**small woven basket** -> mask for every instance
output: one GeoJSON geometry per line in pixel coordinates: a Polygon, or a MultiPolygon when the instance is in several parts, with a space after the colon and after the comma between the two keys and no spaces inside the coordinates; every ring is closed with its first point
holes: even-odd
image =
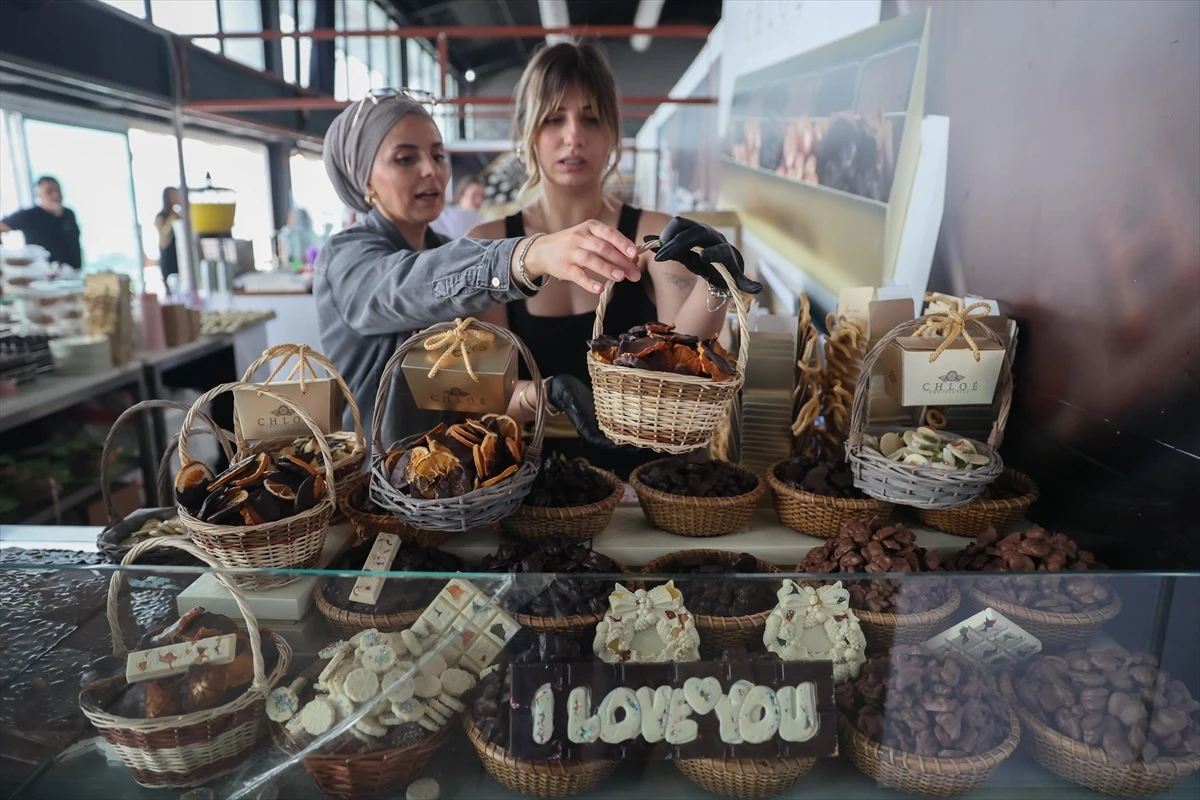
{"type": "Polygon", "coordinates": [[[433,335],[456,329],[456,323],[439,323],[415,334],[399,347],[384,367],[375,404],[372,432],[371,498],[380,507],[394,514],[399,521],[421,530],[459,533],[498,522],[516,510],[532,486],[540,464],[545,418],[545,390],[536,364],[526,345],[508,330],[476,320],[471,326],[512,342],[527,365],[536,390],[536,409],[532,441],[526,446],[522,463],[514,476],[494,486],[477,489],[457,497],[438,499],[415,498],[401,493],[390,484],[385,464],[386,452],[381,437],[384,415],[388,405],[393,374],[407,353],[433,335]]]}
{"type": "Polygon", "coordinates": [[[789,758],[763,759],[683,759],[674,762],[679,771],[700,787],[712,793],[740,800],[754,800],[776,796],[786,791],[808,774],[816,762],[815,758],[789,758]]]}
{"type": "Polygon", "coordinates": [[[828,538],[836,535],[844,524],[848,521],[875,518],[885,519],[893,512],[893,504],[872,498],[840,498],[824,496],[798,489],[788,485],[778,478],[775,470],[789,462],[785,460],[771,466],[767,473],[767,481],[772,491],[774,507],[781,522],[796,531],[817,537],[828,538]]]}
{"type": "MultiPolygon", "coordinates": [[[[726,617],[698,614],[693,614],[703,656],[707,652],[718,656],[725,648],[745,647],[754,640],[761,640],[772,607],[761,612],[735,617],[726,617]]],[[[734,562],[741,554],[728,551],[708,549],[675,551],[652,561],[643,567],[641,572],[645,574],[671,574],[668,568],[682,557],[699,555],[716,560],[734,562]]],[[[759,573],[781,574],[780,568],[758,558],[759,573]]],[[[686,587],[682,587],[685,606],[687,599],[686,587]]],[[[721,579],[721,576],[712,576],[712,579],[721,579]]]]}
{"type": "Polygon", "coordinates": [[[1029,508],[1039,495],[1039,489],[1029,476],[1010,468],[1005,468],[1004,473],[1022,493],[1016,497],[1005,499],[976,499],[964,505],[948,509],[918,509],[916,513],[920,520],[929,526],[950,534],[974,538],[992,528],[1003,531],[1024,519],[1029,508]]]}
{"type": "Polygon", "coordinates": [[[544,507],[522,504],[514,513],[500,521],[501,532],[509,539],[524,542],[538,541],[550,537],[563,537],[572,541],[587,541],[606,529],[623,494],[624,488],[622,481],[615,474],[589,465],[588,469],[600,474],[611,487],[610,495],[601,501],[581,506],[567,507],[544,507]]]}
{"type": "MultiPolygon", "coordinates": [[[[1010,359],[1006,357],[1002,363],[998,392],[1000,400],[998,413],[986,443],[972,442],[979,454],[991,456],[990,464],[977,469],[967,470],[911,465],[892,460],[864,443],[867,424],[870,374],[877,360],[896,339],[913,333],[924,324],[925,319],[915,319],[898,325],[874,346],[864,358],[855,391],[847,453],[856,487],[871,497],[888,502],[923,509],[953,508],[974,501],[1003,470],[1003,463],[998,451],[1010,413],[1013,389],[1010,359]]],[[[970,318],[966,324],[974,327],[971,333],[999,344],[1000,337],[981,322],[970,318]]],[[[883,433],[872,429],[871,433],[883,433]]]]}
{"type": "MultiPolygon", "coordinates": [[[[180,788],[201,785],[234,771],[258,749],[259,743],[267,733],[265,697],[289,668],[292,650],[283,638],[274,633],[269,634],[278,651],[278,659],[270,674],[266,675],[258,622],[238,587],[225,574],[214,572],[214,576],[229,592],[243,615],[250,641],[254,675],[253,683],[242,696],[217,708],[185,714],[151,719],[134,719],[115,716],[95,706],[84,694],[80,695],[80,709],[114,750],[139,784],[153,788],[180,788]]],[[[119,620],[118,596],[127,571],[115,570],[110,580],[107,605],[114,655],[121,656],[127,652],[119,620]]],[[[193,544],[169,538],[154,538],[135,545],[121,562],[126,565],[135,563],[143,553],[163,548],[186,550],[193,557],[214,567],[218,566],[193,544]]]]}
{"type": "MultiPolygon", "coordinates": [[[[329,797],[345,800],[364,800],[389,796],[419,778],[433,755],[451,738],[451,726],[443,725],[437,732],[412,746],[357,754],[315,754],[304,757],[300,762],[322,793],[329,797]]],[[[285,754],[292,755],[292,750],[278,727],[272,727],[272,736],[275,746],[285,754]]]]}
{"type": "Polygon", "coordinates": [[[945,628],[949,617],[958,609],[961,603],[961,593],[951,583],[946,601],[940,606],[925,612],[902,614],[875,612],[853,608],[867,642],[867,652],[884,652],[896,645],[921,644],[945,628]]]}
{"type": "Polygon", "coordinates": [[[1010,711],[1010,733],[997,747],[980,755],[960,758],[925,757],[884,746],[869,739],[852,725],[847,718],[839,713],[837,721],[841,746],[847,751],[856,767],[865,775],[889,787],[912,794],[936,797],[949,797],[968,793],[983,784],[999,764],[1013,754],[1020,740],[1021,729],[1016,715],[1010,711]]]}
{"type": "MultiPolygon", "coordinates": [[[[188,406],[174,401],[158,399],[142,401],[126,409],[114,422],[105,440],[101,456],[100,477],[102,496],[108,523],[97,539],[97,549],[110,563],[119,564],[133,546],[121,544],[147,521],[165,521],[177,515],[170,471],[171,458],[178,446],[178,437],[169,442],[161,460],[157,474],[157,507],[137,510],[124,520],[118,519],[113,503],[109,475],[111,460],[110,455],[115,443],[117,431],[130,419],[143,411],[166,408],[188,411],[188,406]]],[[[142,559],[143,564],[176,565],[194,565],[198,563],[186,552],[168,548],[149,552],[142,559]]],[[[228,460],[233,458],[231,443],[233,435],[220,429],[210,417],[201,413],[200,420],[214,433],[228,460]]],[[[204,429],[197,429],[192,433],[203,433],[204,429]]],[[[149,501],[149,487],[145,488],[149,501]]]]}
{"type": "Polygon", "coordinates": [[[630,474],[630,483],[636,491],[640,505],[647,519],[657,528],[679,535],[694,537],[711,537],[737,532],[749,523],[767,487],[762,479],[742,467],[731,465],[743,473],[753,475],[756,481],[755,488],[748,493],[727,497],[695,497],[672,494],[649,487],[640,479],[643,472],[662,461],[655,461],[639,466],[630,474]]]}
{"type": "Polygon", "coordinates": [[[1025,733],[1031,737],[1034,758],[1048,770],[1070,781],[1100,793],[1118,797],[1145,797],[1169,792],[1200,767],[1200,756],[1161,758],[1151,762],[1119,763],[1110,759],[1102,748],[1093,747],[1064,735],[1044,723],[1020,704],[1013,687],[1010,672],[1000,675],[1001,689],[1017,713],[1025,733]]]}
{"type": "Polygon", "coordinates": [[[978,588],[972,588],[969,592],[970,600],[981,609],[989,607],[1003,615],[1040,640],[1046,649],[1070,649],[1076,647],[1086,647],[1107,622],[1116,617],[1122,609],[1121,599],[1114,591],[1112,603],[1088,612],[1068,613],[1045,611],[1018,605],[993,596],[978,588]]]}
{"type": "Polygon", "coordinates": [[[326,597],[324,593],[325,581],[319,581],[313,588],[313,602],[320,614],[325,618],[327,625],[338,637],[347,638],[366,629],[375,629],[381,632],[399,632],[412,626],[424,610],[424,607],[390,614],[368,614],[351,611],[334,605],[326,597]]]}
{"type": "MultiPolygon", "coordinates": [[[[540,633],[553,633],[579,642],[585,646],[585,652],[589,652],[597,626],[604,616],[604,612],[589,614],[574,614],[563,616],[541,616],[508,611],[509,615],[523,628],[515,637],[511,646],[514,651],[522,649],[529,641],[540,633]]],[[[625,575],[633,574],[631,570],[618,563],[617,567],[620,574],[625,575]]]]}
{"type": "Polygon", "coordinates": [[[353,527],[357,544],[372,539],[379,533],[389,533],[397,535],[405,542],[413,542],[422,547],[438,547],[450,540],[454,536],[451,532],[419,530],[401,522],[392,513],[376,513],[361,510],[362,502],[369,499],[370,473],[362,473],[347,483],[347,492],[339,494],[339,507],[353,527]]]}
{"type": "MultiPolygon", "coordinates": [[[[302,384],[306,374],[317,375],[310,362],[314,362],[325,370],[339,387],[351,414],[354,431],[344,432],[332,432],[324,436],[329,444],[339,441],[353,441],[357,446],[356,451],[336,461],[333,466],[337,496],[344,496],[362,471],[366,453],[366,444],[359,409],[352,392],[341,375],[325,356],[309,349],[306,345],[282,344],[271,347],[264,351],[260,358],[248,367],[242,377],[243,383],[252,383],[255,372],[275,358],[282,359],[262,385],[269,387],[271,381],[286,365],[293,356],[298,359],[293,374],[299,370],[302,384]]],[[[287,437],[282,439],[262,440],[248,448],[248,453],[271,452],[290,444],[295,437],[287,437]]],[[[235,413],[235,433],[239,430],[240,421],[235,413]]]]}
{"type": "MultiPolygon", "coordinates": [[[[742,387],[748,355],[748,336],[740,338],[735,377],[721,382],[706,377],[645,370],[607,364],[589,354],[587,361],[599,427],[612,441],[670,454],[682,454],[708,445],[718,427],[726,417],[731,403],[742,387]]],[[[745,301],[724,265],[713,263],[714,267],[731,290],[740,331],[749,331],[745,301]]],[[[603,335],[605,313],[612,295],[613,283],[609,282],[601,296],[596,309],[593,338],[603,335]]],[[[649,242],[641,250],[654,249],[658,243],[649,242]]]]}
{"type": "Polygon", "coordinates": [[[575,795],[588,791],[613,772],[618,762],[614,761],[524,760],[514,758],[501,748],[484,740],[469,715],[463,715],[464,727],[468,737],[488,773],[497,781],[511,790],[530,797],[549,798],[561,798],[575,795]]]}
{"type": "MultiPolygon", "coordinates": [[[[239,389],[250,389],[290,407],[314,434],[323,458],[327,494],[308,510],[277,521],[251,526],[227,526],[200,521],[180,505],[179,516],[194,542],[208,555],[225,567],[281,570],[313,568],[319,562],[328,527],[336,504],[336,492],[331,455],[324,437],[306,411],[267,389],[239,382],[218,385],[196,399],[185,419],[179,441],[180,460],[186,464],[188,435],[201,408],[222,393],[239,389]]],[[[233,576],[232,580],[244,588],[259,590],[282,587],[299,579],[298,575],[269,576],[233,576]]],[[[247,447],[238,427],[234,425],[238,456],[246,455],[247,447]]]]}

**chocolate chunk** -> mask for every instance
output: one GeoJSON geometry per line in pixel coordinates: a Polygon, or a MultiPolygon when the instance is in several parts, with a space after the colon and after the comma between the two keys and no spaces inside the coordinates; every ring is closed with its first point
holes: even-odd
{"type": "Polygon", "coordinates": [[[508,573],[552,573],[556,574],[544,590],[532,597],[526,592],[510,592],[502,601],[511,612],[540,616],[561,616],[602,613],[607,607],[607,598],[613,584],[600,581],[566,577],[571,574],[592,573],[615,575],[623,571],[616,562],[581,543],[570,542],[560,537],[553,537],[532,543],[502,545],[495,554],[485,556],[480,563],[480,571],[508,573]]]}
{"type": "Polygon", "coordinates": [[[650,488],[676,495],[700,497],[729,497],[743,495],[757,488],[758,478],[752,474],[725,462],[706,459],[702,453],[652,462],[644,467],[638,474],[639,480],[650,488]]]}
{"type": "Polygon", "coordinates": [[[853,478],[848,463],[843,459],[830,462],[817,462],[808,459],[796,458],[777,467],[775,474],[780,481],[796,489],[824,496],[843,498],[862,498],[866,496],[853,485],[853,478]]]}
{"type": "Polygon", "coordinates": [[[529,493],[523,502],[527,505],[537,507],[575,507],[600,502],[612,494],[613,489],[605,477],[582,461],[551,457],[545,459],[529,493]]]}

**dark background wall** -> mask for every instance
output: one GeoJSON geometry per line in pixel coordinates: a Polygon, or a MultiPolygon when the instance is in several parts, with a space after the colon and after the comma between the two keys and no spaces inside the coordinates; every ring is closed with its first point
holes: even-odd
{"type": "Polygon", "coordinates": [[[1044,489],[1033,516],[1057,527],[1113,536],[1113,560],[1123,566],[1151,562],[1177,567],[1199,565],[1200,525],[1190,511],[1200,486],[1200,157],[1200,3],[1127,0],[1036,2],[885,0],[883,18],[933,8],[926,111],[951,117],[946,209],[930,288],[997,298],[1021,324],[1016,401],[1005,449],[1007,462],[1034,475],[1044,489]]]}

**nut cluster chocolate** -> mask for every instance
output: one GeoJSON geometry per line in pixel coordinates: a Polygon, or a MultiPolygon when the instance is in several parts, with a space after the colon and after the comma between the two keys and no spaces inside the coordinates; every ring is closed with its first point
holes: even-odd
{"type": "Polygon", "coordinates": [[[529,506],[540,507],[574,507],[600,502],[612,494],[613,488],[603,475],[580,460],[551,457],[545,460],[524,503],[529,506]]]}
{"type": "Polygon", "coordinates": [[[197,519],[214,524],[233,526],[251,526],[280,520],[309,510],[326,497],[326,480],[311,455],[297,452],[286,452],[276,455],[259,453],[232,464],[218,476],[203,462],[191,461],[182,465],[173,481],[178,503],[197,519]]]}
{"type": "MultiPolygon", "coordinates": [[[[797,567],[797,571],[812,574],[941,572],[940,557],[936,551],[928,551],[916,545],[916,536],[902,524],[885,524],[877,518],[868,521],[851,521],[844,524],[837,535],[829,539],[827,543],[810,551],[797,567]]],[[[847,582],[853,608],[876,612],[907,614],[927,611],[946,603],[948,588],[944,580],[930,578],[898,581],[883,579],[847,582]]]]}
{"type": "Polygon", "coordinates": [[[504,599],[505,606],[512,612],[537,616],[563,617],[575,614],[596,614],[606,611],[612,586],[601,581],[566,577],[570,575],[588,573],[613,575],[622,572],[621,567],[610,558],[591,549],[584,544],[557,537],[552,537],[538,542],[502,545],[495,554],[485,556],[479,565],[482,572],[517,573],[552,573],[562,577],[555,577],[544,590],[531,597],[519,588],[504,599]]]}
{"type": "Polygon", "coordinates": [[[1106,605],[1112,601],[1113,593],[1104,580],[1077,574],[1090,569],[1104,569],[1091,552],[1079,548],[1073,540],[1061,533],[1051,534],[1036,525],[1026,531],[1014,533],[1002,538],[991,528],[964,549],[949,559],[945,567],[951,571],[1016,572],[1054,572],[1067,571],[1074,574],[1058,576],[1036,575],[1007,576],[1001,579],[979,579],[974,584],[989,595],[1021,606],[1061,613],[1078,613],[1106,605]]]}
{"type": "Polygon", "coordinates": [[[441,423],[417,439],[409,447],[395,446],[385,454],[384,465],[390,483],[397,491],[416,498],[441,499],[461,496],[477,489],[493,486],[509,479],[517,473],[524,455],[524,446],[520,425],[508,415],[486,414],[478,420],[472,419],[446,427],[441,423]]]}
{"type": "Polygon", "coordinates": [[[998,746],[1010,732],[1009,705],[998,689],[995,678],[984,670],[952,653],[934,655],[917,646],[899,646],[891,650],[889,655],[872,658],[862,668],[857,678],[834,687],[837,705],[849,722],[870,739],[885,746],[926,757],[957,758],[982,754],[998,746]]]}
{"type": "Polygon", "coordinates": [[[804,458],[796,458],[779,466],[776,470],[776,477],[785,484],[799,490],[823,496],[850,499],[858,499],[866,496],[853,485],[853,477],[848,462],[844,459],[822,462],[804,458]]]}
{"type": "Polygon", "coordinates": [[[1148,653],[1130,653],[1119,649],[1095,653],[1077,649],[1062,656],[1038,656],[1013,680],[1020,704],[1046,724],[1070,738],[1104,750],[1109,758],[1121,763],[1200,755],[1200,703],[1193,698],[1184,684],[1160,669],[1156,658],[1148,653]]]}
{"type": "Polygon", "coordinates": [[[735,581],[718,577],[733,574],[757,574],[763,571],[757,558],[747,553],[741,553],[732,561],[710,556],[702,552],[680,554],[670,563],[654,571],[666,574],[680,574],[703,577],[697,580],[687,579],[675,579],[675,586],[683,593],[685,605],[694,614],[724,617],[744,616],[769,610],[776,605],[779,583],[774,581],[756,580],[735,581]]]}
{"type": "Polygon", "coordinates": [[[657,322],[651,322],[632,328],[616,337],[604,335],[588,341],[591,357],[608,364],[646,370],[707,377],[717,381],[731,380],[736,375],[736,362],[715,337],[702,340],[695,336],[675,332],[673,325],[657,322]]]}
{"type": "MultiPolygon", "coordinates": [[[[334,606],[356,612],[377,615],[405,612],[423,608],[434,599],[445,584],[445,579],[391,579],[383,581],[377,602],[371,605],[350,601],[351,593],[357,577],[335,577],[327,580],[322,587],[325,597],[334,606]]],[[[465,568],[464,562],[457,556],[435,548],[425,548],[406,542],[396,552],[390,571],[403,572],[462,572],[465,568]]],[[[369,555],[373,541],[368,541],[346,551],[333,569],[353,571],[361,570],[369,555]]]]}
{"type": "Polygon", "coordinates": [[[675,495],[699,497],[729,497],[743,495],[757,488],[758,480],[753,474],[722,461],[712,460],[698,453],[657,461],[648,465],[638,473],[639,480],[650,488],[675,495]]]}

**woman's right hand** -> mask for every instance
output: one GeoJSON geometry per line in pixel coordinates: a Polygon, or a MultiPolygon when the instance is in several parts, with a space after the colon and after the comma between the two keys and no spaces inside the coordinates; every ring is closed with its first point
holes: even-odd
{"type": "MultiPolygon", "coordinates": [[[[532,281],[547,276],[575,283],[592,293],[600,294],[606,280],[641,280],[636,245],[612,227],[596,220],[588,221],[559,232],[538,237],[529,247],[525,262],[526,273],[532,281]]],[[[520,244],[514,253],[514,276],[516,259],[524,244],[520,244]]]]}

